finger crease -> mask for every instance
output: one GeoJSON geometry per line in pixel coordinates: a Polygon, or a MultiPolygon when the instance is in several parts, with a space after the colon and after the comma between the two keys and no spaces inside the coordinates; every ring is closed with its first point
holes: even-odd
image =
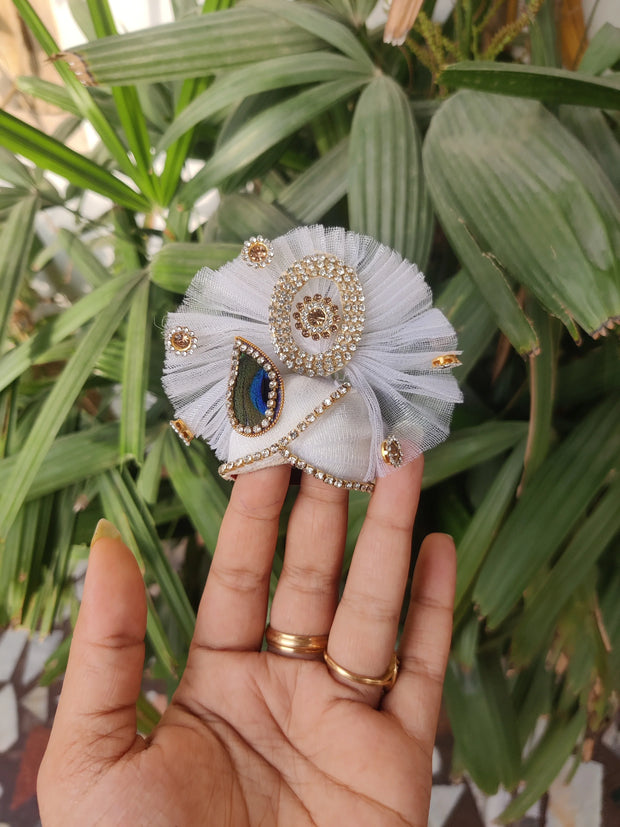
{"type": "Polygon", "coordinates": [[[251,593],[264,586],[269,580],[269,573],[261,573],[245,568],[237,568],[217,566],[212,566],[210,576],[219,582],[219,584],[230,591],[242,593],[251,593]]]}
{"type": "Polygon", "coordinates": [[[134,640],[121,636],[112,636],[97,640],[91,640],[86,637],[82,638],[77,638],[75,642],[78,646],[83,645],[100,650],[116,652],[125,652],[129,650],[138,648],[142,649],[144,646],[144,640],[134,640]]]}
{"type": "Polygon", "coordinates": [[[379,599],[376,595],[357,593],[354,595],[347,595],[346,590],[340,603],[340,607],[362,619],[376,622],[392,624],[400,619],[400,607],[396,612],[391,601],[379,599]]]}
{"type": "Polygon", "coordinates": [[[444,672],[443,668],[439,669],[430,665],[425,659],[412,655],[401,655],[400,670],[401,675],[404,673],[408,673],[426,678],[437,684],[443,686],[443,682],[444,672]]]}
{"type": "Polygon", "coordinates": [[[453,608],[452,603],[448,604],[421,592],[418,594],[413,596],[412,603],[417,607],[425,609],[438,610],[442,612],[449,612],[452,616],[453,608]]]}
{"type": "Polygon", "coordinates": [[[402,534],[410,536],[413,529],[413,514],[410,519],[403,520],[395,519],[393,515],[389,517],[380,513],[372,513],[369,511],[366,521],[365,526],[371,525],[383,531],[394,533],[402,534]]]}
{"type": "Polygon", "coordinates": [[[335,589],[334,584],[334,576],[315,569],[292,565],[285,562],[281,575],[280,581],[286,583],[287,586],[297,591],[305,594],[322,593],[326,593],[330,596],[335,589]]]}
{"type": "Polygon", "coordinates": [[[281,502],[274,503],[272,502],[266,504],[258,503],[256,505],[243,503],[243,500],[235,500],[231,499],[229,506],[229,515],[234,514],[240,519],[245,520],[249,520],[259,523],[273,523],[278,519],[281,509],[281,502]]]}

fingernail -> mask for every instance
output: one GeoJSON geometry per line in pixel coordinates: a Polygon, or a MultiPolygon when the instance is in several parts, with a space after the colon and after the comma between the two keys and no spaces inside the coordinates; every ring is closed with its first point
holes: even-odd
{"type": "Polygon", "coordinates": [[[97,525],[90,544],[91,549],[97,541],[104,538],[107,539],[122,539],[119,531],[112,523],[107,520],[102,518],[99,521],[97,525]]]}

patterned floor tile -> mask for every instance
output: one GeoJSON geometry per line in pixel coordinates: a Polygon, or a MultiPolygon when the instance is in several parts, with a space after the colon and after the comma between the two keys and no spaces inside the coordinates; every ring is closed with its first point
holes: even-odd
{"type": "Polygon", "coordinates": [[[620,757],[620,729],[616,723],[614,723],[607,729],[602,738],[602,743],[619,757],[620,757]]]}
{"type": "Polygon", "coordinates": [[[19,727],[17,703],[17,699],[13,685],[9,683],[4,686],[0,691],[0,753],[6,752],[15,745],[19,737],[19,727]]]}
{"type": "Polygon", "coordinates": [[[593,759],[603,765],[605,769],[603,781],[603,827],[617,827],[620,823],[620,756],[611,751],[604,743],[595,744],[593,759]]]}
{"type": "Polygon", "coordinates": [[[463,794],[465,789],[464,784],[458,785],[434,785],[432,789],[430,809],[428,823],[428,827],[443,827],[448,818],[463,794]]]}
{"type": "Polygon", "coordinates": [[[43,639],[33,638],[29,642],[22,674],[21,679],[22,685],[27,685],[39,676],[42,671],[46,661],[54,652],[62,640],[64,633],[60,630],[56,630],[47,637],[43,639]]]}
{"type": "Polygon", "coordinates": [[[0,684],[10,680],[28,639],[28,631],[21,629],[8,629],[0,636],[0,684]]]}
{"type": "Polygon", "coordinates": [[[49,691],[47,687],[37,686],[21,698],[20,703],[22,707],[26,709],[36,718],[42,722],[47,722],[49,714],[49,691]]]}
{"type": "Polygon", "coordinates": [[[496,827],[495,820],[509,804],[512,798],[511,794],[501,789],[494,795],[488,796],[481,792],[476,785],[470,782],[470,788],[478,809],[484,827],[496,827]]]}
{"type": "Polygon", "coordinates": [[[443,767],[443,762],[440,750],[436,747],[434,747],[432,755],[432,774],[434,779],[442,773],[443,767]]]}
{"type": "Polygon", "coordinates": [[[575,763],[571,760],[567,763],[559,777],[554,781],[549,790],[546,823],[546,827],[600,827],[602,822],[603,775],[604,767],[599,763],[594,761],[580,765],[573,777],[569,778],[575,763]]]}
{"type": "Polygon", "coordinates": [[[24,805],[35,801],[36,791],[36,781],[39,767],[48,742],[51,729],[40,726],[32,730],[27,737],[14,787],[10,808],[14,812],[20,810],[24,805]]]}
{"type": "MultiPolygon", "coordinates": [[[[60,681],[48,688],[38,686],[37,682],[43,667],[42,658],[47,658],[51,645],[41,645],[39,641],[28,642],[28,634],[23,630],[6,630],[0,638],[0,656],[7,656],[10,662],[3,660],[1,674],[5,680],[0,683],[0,778],[2,782],[2,793],[0,797],[0,827],[37,827],[40,823],[35,792],[36,775],[50,729],[51,720],[60,688],[60,681]]],[[[60,631],[54,635],[52,642],[55,649],[63,636],[60,631]]]]}
{"type": "MultiPolygon", "coordinates": [[[[495,794],[488,796],[483,793],[470,781],[470,787],[484,827],[496,827],[498,817],[513,799],[513,795],[502,788],[495,794]]],[[[513,823],[516,827],[542,827],[540,802],[536,802],[527,812],[524,817],[513,823]]]]}
{"type": "Polygon", "coordinates": [[[463,792],[458,801],[458,805],[453,808],[445,822],[441,827],[484,827],[482,822],[474,799],[468,785],[465,785],[463,792]]]}

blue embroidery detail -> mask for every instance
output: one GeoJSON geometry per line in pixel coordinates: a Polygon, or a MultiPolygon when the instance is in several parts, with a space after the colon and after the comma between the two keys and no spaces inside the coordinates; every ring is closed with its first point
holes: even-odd
{"type": "Polygon", "coordinates": [[[252,380],[250,388],[250,395],[251,401],[255,408],[263,415],[267,412],[267,397],[269,386],[269,382],[267,373],[262,367],[256,374],[252,380]]]}

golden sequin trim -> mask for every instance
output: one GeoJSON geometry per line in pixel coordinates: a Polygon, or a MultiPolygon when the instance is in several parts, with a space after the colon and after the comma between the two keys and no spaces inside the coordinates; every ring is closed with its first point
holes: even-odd
{"type": "Polygon", "coordinates": [[[194,434],[186,423],[181,418],[176,420],[170,421],[170,425],[175,432],[184,443],[189,446],[195,435],[194,434]]]}
{"type": "Polygon", "coordinates": [[[381,452],[384,462],[393,466],[394,467],[399,467],[402,463],[402,449],[399,440],[393,436],[389,436],[381,443],[381,452]]]}
{"type": "Polygon", "coordinates": [[[333,476],[325,471],[314,467],[286,449],[281,453],[291,465],[327,484],[339,488],[345,488],[349,490],[357,490],[370,493],[374,490],[375,484],[372,482],[363,482],[347,480],[333,476]]]}
{"type": "Polygon", "coordinates": [[[99,86],[99,84],[93,75],[84,57],[76,52],[68,51],[64,51],[53,55],[48,59],[53,62],[60,60],[64,60],[72,70],[78,79],[84,86],[91,87],[99,86]]]}
{"type": "Polygon", "coordinates": [[[456,367],[462,365],[456,354],[444,354],[437,357],[432,360],[432,367],[436,369],[446,369],[456,367]]]}

